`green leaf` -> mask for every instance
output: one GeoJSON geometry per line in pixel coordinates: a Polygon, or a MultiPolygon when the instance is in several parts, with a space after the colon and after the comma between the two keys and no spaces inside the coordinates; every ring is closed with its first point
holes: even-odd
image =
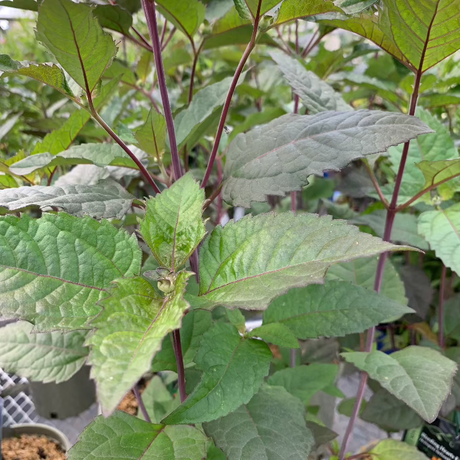
{"type": "Polygon", "coordinates": [[[22,160],[15,163],[9,168],[12,173],[19,175],[27,175],[37,170],[45,167],[52,168],[58,166],[67,166],[79,164],[93,164],[100,167],[110,166],[121,166],[137,170],[137,166],[131,158],[125,153],[121,147],[116,144],[102,143],[104,144],[84,144],[72,147],[56,155],[48,153],[42,153],[30,156],[22,160]]]}
{"type": "Polygon", "coordinates": [[[457,369],[456,363],[446,358],[439,352],[429,348],[415,346],[411,346],[400,351],[388,355],[380,351],[368,352],[341,353],[345,360],[353,364],[360,369],[368,373],[370,378],[377,380],[385,389],[404,402],[421,416],[425,420],[430,423],[436,418],[441,407],[451,390],[453,377],[457,369]]]}
{"type": "Polygon", "coordinates": [[[294,348],[299,348],[299,344],[296,337],[286,325],[279,323],[274,323],[270,324],[265,324],[252,330],[248,335],[248,336],[257,338],[261,338],[266,341],[273,344],[283,347],[294,348]]]}
{"type": "Polygon", "coordinates": [[[252,13],[248,6],[246,2],[246,0],[233,0],[235,8],[238,13],[238,14],[242,20],[251,20],[251,19],[256,12],[252,13]]]}
{"type": "Polygon", "coordinates": [[[217,447],[221,448],[229,460],[252,460],[256,459],[265,460],[273,459],[288,460],[306,460],[314,444],[313,437],[305,422],[305,407],[302,402],[290,394],[283,388],[264,385],[258,393],[247,403],[225,417],[204,425],[205,432],[212,437],[217,447]]]}
{"type": "Polygon", "coordinates": [[[277,107],[267,107],[261,112],[256,112],[249,115],[233,129],[229,136],[229,140],[233,140],[236,135],[240,133],[243,133],[256,126],[265,124],[285,114],[287,112],[281,108],[277,107]]]}
{"type": "Polygon", "coordinates": [[[88,215],[94,218],[122,218],[129,210],[135,197],[129,193],[115,181],[111,180],[100,181],[97,185],[73,185],[51,186],[27,186],[11,189],[0,190],[0,206],[10,211],[17,211],[32,207],[38,207],[43,210],[49,208],[58,208],[70,214],[81,217],[88,215]]]}
{"type": "Polygon", "coordinates": [[[92,10],[88,5],[75,3],[70,0],[44,0],[39,9],[37,28],[37,39],[41,42],[53,53],[57,60],[75,81],[88,93],[92,93],[104,72],[110,65],[116,53],[115,43],[110,35],[105,33],[93,15],[92,10]]]}
{"type": "Polygon", "coordinates": [[[367,403],[364,409],[360,415],[362,419],[370,423],[374,423],[386,431],[399,431],[414,428],[422,425],[423,421],[418,415],[403,402],[392,395],[386,389],[380,389],[375,393],[367,403]]]}
{"type": "Polygon", "coordinates": [[[334,12],[341,13],[341,9],[335,6],[333,2],[329,0],[311,0],[307,1],[301,0],[285,0],[282,5],[276,21],[276,25],[298,19],[321,14],[334,12]]]}
{"type": "MultiPolygon", "coordinates": [[[[417,247],[423,250],[428,250],[429,248],[426,242],[417,232],[417,218],[415,215],[404,213],[399,213],[395,216],[391,238],[392,241],[417,247]]],[[[376,210],[369,214],[363,214],[350,219],[350,223],[361,225],[366,225],[372,228],[379,237],[383,237],[387,213],[386,210],[376,210]]]]}
{"type": "Polygon", "coordinates": [[[303,288],[290,290],[287,294],[279,297],[272,302],[264,315],[264,324],[280,323],[286,326],[300,339],[344,336],[348,334],[361,332],[380,323],[392,320],[404,314],[413,312],[413,310],[370,290],[347,282],[331,280],[322,285],[313,285],[303,288]]]}
{"type": "MultiPolygon", "coordinates": [[[[213,325],[211,312],[200,310],[192,310],[184,317],[180,331],[182,349],[184,364],[186,367],[193,362],[200,345],[202,339],[204,335],[213,325]]],[[[152,372],[157,372],[167,370],[177,372],[177,366],[174,352],[171,341],[169,337],[165,337],[161,349],[154,357],[152,367],[152,372]]]]}
{"type": "Polygon", "coordinates": [[[157,0],[158,8],[159,12],[187,36],[190,41],[193,42],[193,37],[204,20],[206,12],[205,6],[198,0],[189,0],[185,2],[181,0],[157,0]]]}
{"type": "Polygon", "coordinates": [[[300,97],[310,114],[331,110],[334,111],[351,111],[354,109],[345,102],[340,94],[335,92],[333,88],[312,72],[307,70],[298,60],[280,51],[271,51],[270,55],[284,75],[286,79],[293,89],[294,93],[300,97]]]}
{"type": "Polygon", "coordinates": [[[386,439],[379,442],[380,443],[369,452],[379,460],[426,460],[427,456],[422,452],[417,449],[417,447],[410,445],[405,442],[399,441],[392,439],[386,439]]]}
{"type": "Polygon", "coordinates": [[[0,218],[0,250],[2,257],[0,264],[0,308],[4,318],[20,318],[35,323],[37,330],[64,329],[84,329],[88,320],[101,310],[95,303],[106,295],[105,290],[113,280],[125,276],[132,276],[140,271],[141,253],[135,235],[129,235],[123,230],[118,230],[107,221],[98,222],[88,217],[78,218],[65,214],[45,214],[39,219],[32,219],[25,214],[20,218],[9,216],[0,218]]]}
{"type": "Polygon", "coordinates": [[[150,367],[154,354],[160,349],[163,338],[170,332],[180,327],[183,314],[189,305],[182,296],[191,273],[181,272],[176,279],[174,290],[168,297],[162,298],[148,281],[140,277],[117,280],[117,287],[110,291],[111,296],[101,300],[100,305],[105,308],[100,315],[90,323],[98,330],[87,340],[91,350],[89,361],[92,366],[92,377],[96,380],[98,398],[104,414],[108,415],[114,410],[125,395],[150,367]]]}
{"type": "Polygon", "coordinates": [[[200,430],[190,426],[170,426],[154,425],[122,412],[117,412],[107,419],[102,416],[97,417],[81,434],[79,442],[73,446],[69,453],[69,460],[138,460],[143,458],[151,460],[175,460],[179,459],[196,460],[201,460],[206,457],[206,449],[207,439],[200,430]]]}
{"type": "Polygon", "coordinates": [[[60,383],[69,379],[85,364],[88,350],[84,345],[87,331],[74,331],[66,333],[57,332],[43,333],[32,333],[33,325],[26,322],[17,322],[3,327],[0,336],[0,366],[7,371],[32,380],[46,383],[51,382],[60,383]]]}
{"type": "Polygon", "coordinates": [[[98,5],[93,11],[93,16],[97,18],[101,27],[116,31],[126,36],[130,36],[130,28],[132,25],[132,15],[129,11],[116,5],[98,5]]]}
{"type": "Polygon", "coordinates": [[[446,4],[439,0],[430,0],[423,2],[416,0],[384,0],[378,14],[364,13],[360,16],[351,18],[343,16],[335,20],[326,21],[327,24],[345,29],[358,34],[372,41],[415,71],[419,70],[424,72],[451,55],[460,48],[460,32],[457,26],[460,18],[460,9],[457,1],[446,4]]]}
{"type": "Polygon", "coordinates": [[[317,393],[334,384],[338,375],[339,367],[334,364],[313,363],[307,366],[303,365],[292,368],[287,368],[274,373],[268,380],[268,384],[272,386],[280,386],[284,388],[290,393],[300,399],[303,403],[308,404],[311,398],[317,393]]]}
{"type": "Polygon", "coordinates": [[[195,358],[196,368],[203,371],[202,379],[192,393],[188,397],[185,402],[164,419],[163,423],[170,424],[198,423],[211,421],[226,415],[235,410],[242,404],[246,404],[260,388],[264,378],[268,373],[272,355],[267,345],[262,341],[242,338],[235,326],[225,323],[217,323],[202,339],[200,348],[195,358]]]}
{"type": "Polygon", "coordinates": [[[316,448],[322,445],[327,444],[338,436],[338,434],[331,430],[326,427],[314,422],[308,421],[306,423],[307,427],[311,432],[314,438],[316,448]]]}
{"type": "Polygon", "coordinates": [[[166,136],[166,122],[164,117],[152,108],[150,111],[146,121],[144,125],[136,131],[135,136],[138,142],[138,146],[157,160],[161,158],[164,152],[166,143],[165,144],[166,136]]]}
{"type": "Polygon", "coordinates": [[[142,236],[152,251],[155,258],[162,267],[170,267],[172,271],[180,268],[190,257],[204,237],[206,232],[202,218],[203,206],[205,199],[204,191],[193,178],[191,174],[186,174],[161,194],[148,200],[145,218],[141,223],[140,228],[142,236]]]}
{"type": "Polygon", "coordinates": [[[248,309],[266,309],[272,299],[286,292],[289,288],[300,287],[319,282],[324,278],[327,270],[333,264],[392,250],[403,250],[407,248],[392,245],[370,235],[359,232],[357,228],[349,225],[344,221],[332,220],[330,216],[319,217],[312,214],[301,214],[297,216],[291,213],[276,215],[271,213],[254,216],[249,215],[235,223],[231,221],[223,227],[217,226],[204,242],[200,250],[200,298],[212,305],[220,305],[248,309]]]}
{"type": "MultiPolygon", "coordinates": [[[[282,0],[261,0],[261,4],[260,13],[261,16],[271,9],[273,8],[282,2],[282,0]]],[[[257,13],[259,2],[259,0],[243,0],[243,3],[247,3],[247,7],[250,11],[253,17],[255,17],[257,13]]],[[[235,0],[235,4],[236,6],[239,0],[235,0]]]]}
{"type": "Polygon", "coordinates": [[[379,0],[336,0],[335,3],[338,6],[347,14],[356,14],[370,7],[375,4],[379,0]]]}
{"type": "Polygon", "coordinates": [[[446,209],[441,209],[433,211],[428,211],[421,214],[418,221],[418,231],[428,242],[437,255],[447,267],[460,274],[460,260],[457,253],[460,249],[460,204],[456,204],[446,209]]]}
{"type": "Polygon", "coordinates": [[[37,11],[38,9],[38,3],[34,0],[3,0],[5,1],[0,1],[0,6],[3,6],[12,8],[25,9],[23,10],[37,11]]]}
{"type": "MultiPolygon", "coordinates": [[[[457,367],[460,363],[460,347],[450,347],[445,350],[446,357],[457,363],[457,367]]],[[[452,389],[452,395],[455,397],[456,401],[460,401],[460,374],[458,369],[454,377],[454,381],[452,389]]]]}
{"type": "Polygon", "coordinates": [[[439,194],[443,195],[443,187],[448,189],[451,184],[443,184],[459,176],[460,176],[460,159],[453,160],[435,161],[423,161],[415,165],[422,171],[426,182],[422,189],[430,187],[439,187],[438,192],[439,194]]]}
{"type": "MultiPolygon", "coordinates": [[[[378,256],[372,258],[355,260],[351,262],[334,265],[328,271],[326,279],[338,279],[361,286],[373,291],[374,289],[375,277],[378,261],[378,256]]],[[[385,265],[380,293],[402,305],[407,305],[407,299],[405,296],[405,287],[399,275],[389,259],[385,265]]]]}
{"type": "Polygon", "coordinates": [[[23,113],[18,113],[9,117],[7,121],[5,122],[2,121],[2,125],[0,128],[0,140],[7,135],[9,131],[13,128],[20,118],[22,114],[23,113]]]}
{"type": "Polygon", "coordinates": [[[354,112],[326,112],[313,115],[286,115],[244,134],[239,134],[230,145],[224,171],[225,180],[223,190],[224,199],[235,206],[251,207],[251,201],[266,201],[266,195],[284,196],[287,192],[299,190],[308,183],[308,176],[315,174],[321,176],[328,170],[338,171],[352,161],[379,152],[383,152],[389,147],[414,138],[421,134],[432,132],[429,128],[416,118],[401,114],[385,112],[363,110],[354,112]]]}
{"type": "MultiPolygon", "coordinates": [[[[180,397],[175,398],[168,390],[166,386],[163,382],[160,376],[156,375],[149,381],[147,388],[142,392],[142,398],[152,423],[158,423],[168,414],[180,404],[180,397]]],[[[143,419],[142,411],[137,415],[143,419]]],[[[166,339],[170,340],[168,336],[166,339]]]]}

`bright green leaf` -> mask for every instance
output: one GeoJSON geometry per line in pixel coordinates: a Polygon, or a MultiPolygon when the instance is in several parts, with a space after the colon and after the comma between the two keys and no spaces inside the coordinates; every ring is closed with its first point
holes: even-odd
{"type": "Polygon", "coordinates": [[[3,0],[5,1],[0,1],[0,6],[15,8],[33,11],[37,11],[38,9],[38,3],[34,0],[3,0]]]}
{"type": "Polygon", "coordinates": [[[132,25],[132,14],[124,8],[113,4],[111,5],[98,5],[93,11],[93,15],[98,19],[100,26],[120,33],[126,36],[130,36],[130,28],[132,25]]]}
{"type": "Polygon", "coordinates": [[[334,5],[333,1],[327,0],[311,0],[307,1],[301,0],[285,0],[282,5],[276,22],[276,25],[302,18],[327,13],[333,12],[342,13],[341,9],[334,5]]]}
{"type": "Polygon", "coordinates": [[[165,150],[166,130],[166,122],[164,117],[152,108],[150,111],[146,121],[144,125],[136,131],[135,136],[138,142],[138,146],[157,160],[161,158],[165,150]]]}
{"type": "Polygon", "coordinates": [[[369,452],[379,460],[426,460],[427,456],[422,452],[417,449],[417,447],[410,445],[404,442],[391,439],[386,439],[379,442],[380,443],[369,452]]]}
{"type": "Polygon", "coordinates": [[[299,348],[299,344],[296,337],[287,326],[281,323],[274,323],[270,324],[265,324],[252,330],[248,335],[248,336],[257,338],[261,338],[266,341],[273,344],[283,347],[294,348],[299,348]]]}

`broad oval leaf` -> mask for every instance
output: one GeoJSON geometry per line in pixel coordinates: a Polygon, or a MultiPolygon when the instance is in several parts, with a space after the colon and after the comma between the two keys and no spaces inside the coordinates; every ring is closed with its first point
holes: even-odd
{"type": "Polygon", "coordinates": [[[43,215],[40,219],[32,219],[24,214],[21,218],[10,216],[0,218],[0,251],[2,255],[0,263],[0,308],[4,318],[19,318],[35,323],[36,329],[40,330],[88,328],[87,321],[101,311],[96,302],[107,295],[105,291],[113,280],[125,276],[132,276],[140,272],[141,253],[135,236],[115,228],[107,221],[98,222],[88,217],[77,218],[64,213],[43,215]]]}
{"type": "Polygon", "coordinates": [[[189,305],[182,296],[191,273],[181,272],[176,279],[174,290],[168,297],[162,298],[148,281],[141,277],[117,280],[117,287],[110,291],[111,296],[104,299],[99,303],[105,310],[90,324],[97,329],[87,342],[91,347],[89,362],[92,366],[91,375],[96,380],[98,398],[104,414],[108,415],[114,410],[125,395],[150,367],[154,354],[160,349],[163,338],[170,332],[180,327],[183,314],[189,305]]]}
{"type": "Polygon", "coordinates": [[[270,213],[254,216],[249,215],[235,223],[231,221],[223,227],[218,226],[204,242],[200,250],[200,297],[208,306],[217,305],[249,309],[266,309],[272,299],[284,293],[292,287],[300,287],[320,282],[324,279],[327,269],[333,264],[395,250],[403,250],[408,248],[387,243],[368,234],[359,233],[358,229],[341,220],[334,220],[329,216],[320,217],[313,214],[295,215],[291,213],[285,213],[278,215],[270,213]]]}
{"type": "Polygon", "coordinates": [[[198,352],[195,358],[195,362],[198,369],[204,371],[201,380],[194,390],[182,404],[162,421],[170,425],[176,424],[208,422],[224,416],[237,409],[240,405],[248,402],[259,389],[268,373],[272,355],[267,345],[260,340],[248,339],[241,337],[238,331],[233,325],[225,323],[217,323],[203,338],[198,352]]]}
{"type": "Polygon", "coordinates": [[[60,383],[69,379],[85,364],[89,349],[83,345],[88,331],[73,331],[65,333],[60,332],[38,333],[32,333],[33,325],[26,322],[18,322],[2,327],[0,337],[0,366],[7,371],[32,380],[46,383],[51,382],[60,383]]]}
{"type": "Polygon", "coordinates": [[[213,422],[204,424],[205,431],[224,452],[229,460],[252,460],[256,458],[262,460],[269,460],[273,458],[284,460],[306,460],[314,444],[314,439],[305,422],[305,406],[299,399],[291,395],[282,387],[264,385],[261,389],[249,402],[230,414],[213,422]]]}
{"type": "Polygon", "coordinates": [[[413,310],[371,290],[345,282],[332,280],[323,285],[313,285],[303,288],[290,290],[287,294],[279,297],[272,302],[264,315],[264,324],[279,323],[286,326],[300,339],[343,336],[347,334],[362,332],[371,327],[408,313],[412,314],[413,310]]]}
{"type": "Polygon", "coordinates": [[[322,176],[325,171],[331,170],[338,171],[354,160],[376,153],[385,151],[389,147],[433,131],[415,117],[395,113],[363,110],[354,112],[324,112],[314,115],[286,115],[274,120],[266,125],[256,128],[245,134],[239,134],[230,145],[224,172],[226,178],[223,189],[223,196],[226,201],[236,206],[250,207],[253,201],[266,201],[266,195],[284,196],[287,192],[299,190],[308,183],[308,176],[315,174],[322,176]]]}
{"type": "Polygon", "coordinates": [[[0,190],[0,206],[10,211],[25,209],[29,207],[37,207],[44,209],[56,207],[70,214],[81,217],[88,215],[94,218],[121,218],[127,213],[135,198],[116,182],[111,180],[100,181],[97,185],[29,186],[0,190]]]}
{"type": "Polygon", "coordinates": [[[178,459],[199,460],[205,459],[207,441],[206,436],[196,428],[189,426],[174,426],[167,427],[151,424],[122,412],[118,411],[107,419],[102,416],[97,417],[91,424],[87,426],[81,435],[79,440],[72,448],[69,453],[69,460],[118,460],[122,458],[126,460],[138,460],[143,458],[151,460],[174,460],[178,459]]]}
{"type": "Polygon", "coordinates": [[[116,54],[116,48],[115,43],[110,35],[105,33],[93,15],[92,10],[89,6],[81,3],[77,4],[70,0],[45,0],[39,8],[37,27],[37,38],[53,53],[57,60],[69,74],[86,92],[91,93],[116,54]]]}
{"type": "Polygon", "coordinates": [[[454,375],[457,369],[457,365],[437,351],[429,348],[415,346],[411,346],[403,350],[388,355],[380,351],[368,352],[341,353],[345,360],[353,364],[360,369],[368,373],[370,377],[376,380],[389,392],[404,402],[421,416],[425,420],[430,423],[436,418],[443,403],[451,391],[454,375]]]}
{"type": "Polygon", "coordinates": [[[147,202],[147,209],[144,220],[141,222],[140,229],[143,238],[150,248],[156,260],[163,266],[176,270],[184,264],[195,250],[205,235],[206,231],[202,218],[203,206],[205,199],[204,192],[190,174],[186,174],[165,191],[147,202]]]}

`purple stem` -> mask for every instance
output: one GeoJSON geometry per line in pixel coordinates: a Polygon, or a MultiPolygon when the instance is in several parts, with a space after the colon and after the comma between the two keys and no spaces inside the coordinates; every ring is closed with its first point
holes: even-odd
{"type": "Polygon", "coordinates": [[[143,7],[146,18],[153,47],[154,57],[158,80],[164,111],[170,144],[171,154],[175,181],[182,177],[183,173],[177,146],[174,123],[167,87],[161,51],[161,47],[156,15],[155,1],[147,0],[142,0],[143,7]]]}
{"type": "Polygon", "coordinates": [[[446,266],[443,264],[441,279],[440,291],[439,296],[439,333],[438,340],[440,346],[443,350],[445,346],[444,327],[444,295],[445,291],[446,273],[446,266]]]}
{"type": "Polygon", "coordinates": [[[133,387],[133,392],[137,400],[140,409],[143,415],[145,420],[150,423],[152,423],[152,422],[149,415],[147,411],[141,395],[137,385],[136,383],[133,387]]]}
{"type": "Polygon", "coordinates": [[[182,404],[187,397],[186,392],[184,367],[182,351],[180,334],[180,330],[174,330],[173,333],[173,346],[176,358],[177,364],[178,381],[179,385],[179,391],[181,402],[182,404]]]}

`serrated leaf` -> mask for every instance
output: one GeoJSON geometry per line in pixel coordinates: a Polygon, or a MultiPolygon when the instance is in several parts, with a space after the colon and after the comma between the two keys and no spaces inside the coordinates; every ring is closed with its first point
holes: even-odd
{"type": "Polygon", "coordinates": [[[151,109],[144,125],[136,131],[135,136],[138,142],[138,146],[157,160],[161,158],[164,152],[166,143],[166,122],[164,117],[153,109],[151,109]]]}
{"type": "Polygon", "coordinates": [[[98,5],[93,11],[93,16],[98,19],[100,26],[120,33],[126,36],[130,36],[130,28],[132,25],[132,14],[125,9],[117,5],[98,5]]]}
{"type": "Polygon", "coordinates": [[[314,444],[313,437],[305,422],[305,407],[301,401],[288,393],[284,388],[264,385],[261,389],[249,402],[227,416],[213,422],[204,424],[204,428],[207,435],[212,437],[217,447],[221,448],[227,456],[228,460],[251,460],[255,459],[268,460],[274,458],[282,460],[306,460],[314,444]]]}
{"type": "Polygon", "coordinates": [[[80,436],[79,442],[73,446],[69,453],[69,460],[118,460],[122,458],[126,460],[138,460],[142,458],[153,460],[200,460],[205,459],[207,439],[198,429],[190,426],[173,426],[165,427],[161,425],[154,425],[119,411],[107,419],[102,416],[97,417],[91,424],[87,426],[80,436]]]}
{"type": "Polygon", "coordinates": [[[333,1],[327,0],[311,0],[307,1],[301,0],[285,0],[281,6],[276,23],[277,25],[297,19],[303,18],[316,15],[328,13],[342,13],[341,9],[334,5],[333,1]]]}
{"type": "Polygon", "coordinates": [[[237,409],[240,405],[248,402],[259,389],[268,373],[272,355],[267,345],[262,341],[242,338],[235,326],[225,323],[217,323],[203,338],[198,352],[195,358],[196,368],[203,371],[202,378],[194,390],[182,404],[163,420],[163,423],[170,424],[198,423],[212,421],[224,416],[237,409]]]}
{"type": "Polygon", "coordinates": [[[26,322],[16,322],[3,327],[0,336],[0,366],[7,371],[28,379],[45,383],[51,382],[60,383],[70,379],[85,363],[89,350],[83,345],[88,332],[84,331],[37,333],[32,333],[33,325],[26,322]]]}
{"type": "Polygon", "coordinates": [[[380,460],[426,460],[427,456],[422,452],[417,449],[417,447],[410,445],[405,442],[399,441],[392,439],[386,439],[379,442],[380,443],[369,452],[380,460]]]}
{"type": "Polygon", "coordinates": [[[0,264],[0,307],[4,318],[19,318],[35,323],[37,330],[45,331],[55,329],[85,329],[87,321],[101,311],[96,302],[107,295],[105,291],[113,280],[125,276],[132,276],[140,271],[141,252],[134,234],[130,236],[123,230],[118,230],[107,221],[98,222],[88,217],[78,218],[62,213],[57,214],[45,214],[39,219],[32,219],[25,214],[20,218],[9,216],[0,218],[0,250],[2,257],[0,264]]]}
{"type": "Polygon", "coordinates": [[[29,207],[37,207],[44,209],[56,207],[70,214],[81,217],[87,215],[97,219],[108,218],[121,218],[127,213],[135,198],[116,182],[111,180],[104,180],[95,185],[74,185],[52,186],[27,186],[11,189],[0,190],[0,206],[10,211],[15,211],[25,209],[29,207]]]}
{"type": "Polygon", "coordinates": [[[288,368],[275,372],[268,380],[268,384],[272,386],[280,386],[284,388],[290,393],[300,399],[304,404],[308,404],[311,398],[320,391],[334,384],[338,375],[339,367],[334,364],[313,363],[307,366],[303,365],[292,368],[288,368]]]}
{"type": "Polygon", "coordinates": [[[394,250],[403,250],[408,248],[396,246],[364,233],[359,233],[357,228],[349,225],[344,221],[332,220],[330,216],[319,217],[312,214],[299,214],[285,213],[278,215],[270,213],[253,216],[249,215],[235,223],[231,221],[223,227],[217,226],[204,242],[200,250],[200,298],[210,305],[220,305],[248,309],[266,309],[272,299],[284,293],[290,288],[321,282],[330,266],[337,263],[394,250]]]}
{"type": "Polygon", "coordinates": [[[432,130],[415,117],[394,113],[362,110],[354,112],[325,112],[314,115],[297,115],[289,114],[274,120],[266,125],[256,128],[245,134],[239,134],[230,145],[224,171],[225,180],[223,190],[224,199],[235,206],[250,207],[253,201],[266,201],[266,195],[284,196],[288,192],[299,190],[308,183],[308,176],[315,174],[321,176],[326,171],[338,171],[354,160],[376,153],[385,151],[389,146],[405,142],[432,130]]]}
{"type": "Polygon", "coordinates": [[[157,0],[158,8],[162,15],[166,18],[187,36],[190,41],[193,42],[193,37],[196,32],[205,19],[206,9],[204,5],[198,0],[189,0],[185,2],[181,0],[157,0]]]}
{"type": "Polygon", "coordinates": [[[428,242],[437,255],[443,262],[448,267],[460,275],[460,257],[458,256],[460,249],[460,204],[456,204],[448,208],[425,212],[420,215],[418,221],[418,231],[428,242]]]}
{"type": "Polygon", "coordinates": [[[56,155],[48,153],[42,153],[30,156],[20,161],[15,163],[9,168],[12,173],[19,175],[27,175],[39,169],[46,167],[67,166],[81,164],[93,164],[100,167],[109,166],[120,166],[137,169],[137,167],[133,160],[116,144],[102,143],[104,144],[84,144],[72,147],[56,155]]]}
{"type": "Polygon", "coordinates": [[[160,349],[163,338],[170,332],[180,327],[182,317],[189,304],[184,300],[183,295],[190,273],[182,272],[178,275],[173,293],[163,299],[146,279],[140,277],[117,280],[117,287],[110,291],[111,296],[101,300],[100,305],[105,308],[100,315],[90,323],[97,331],[86,341],[91,347],[89,362],[92,366],[91,376],[96,380],[98,400],[106,416],[114,410],[125,395],[150,367],[154,354],[160,349]]]}
{"type": "Polygon", "coordinates": [[[140,229],[142,236],[152,251],[155,258],[162,267],[170,267],[172,271],[180,268],[190,257],[204,237],[206,232],[202,218],[203,206],[205,199],[204,192],[190,174],[186,174],[165,191],[147,202],[147,209],[144,220],[141,222],[140,229]]]}
{"type": "Polygon", "coordinates": [[[286,326],[300,339],[343,336],[354,333],[362,332],[371,327],[413,311],[413,310],[371,290],[346,282],[330,280],[323,285],[313,285],[303,288],[291,290],[286,294],[275,299],[270,305],[264,315],[264,324],[280,323],[286,326]]]}
{"type": "Polygon", "coordinates": [[[415,346],[412,346],[388,355],[380,351],[368,352],[341,353],[345,360],[353,364],[360,369],[368,373],[370,378],[377,380],[386,390],[404,402],[421,416],[425,420],[430,423],[436,418],[443,403],[451,391],[453,377],[457,369],[457,365],[437,351],[429,348],[415,346]]]}
{"type": "MultiPolygon", "coordinates": [[[[299,348],[299,344],[297,338],[291,331],[288,327],[281,323],[273,323],[271,324],[265,324],[252,330],[248,335],[248,336],[262,339],[268,342],[282,347],[295,348],[299,348]]],[[[231,309],[226,311],[232,311],[231,309]]]]}
{"type": "Polygon", "coordinates": [[[270,55],[277,64],[295,93],[300,97],[310,114],[331,110],[336,111],[351,111],[354,109],[344,101],[340,93],[336,93],[332,87],[312,72],[307,70],[298,60],[279,51],[271,51],[270,55]]]}
{"type": "Polygon", "coordinates": [[[75,3],[70,0],[45,0],[39,8],[37,27],[37,39],[41,42],[53,53],[57,60],[69,74],[85,91],[92,93],[104,72],[110,65],[116,53],[115,43],[110,35],[105,33],[93,15],[92,10],[88,5],[75,3]]]}
{"type": "Polygon", "coordinates": [[[370,398],[360,416],[364,420],[370,423],[374,423],[386,431],[399,431],[414,428],[422,425],[423,421],[416,413],[403,402],[392,395],[386,389],[380,389],[370,398]]]}

